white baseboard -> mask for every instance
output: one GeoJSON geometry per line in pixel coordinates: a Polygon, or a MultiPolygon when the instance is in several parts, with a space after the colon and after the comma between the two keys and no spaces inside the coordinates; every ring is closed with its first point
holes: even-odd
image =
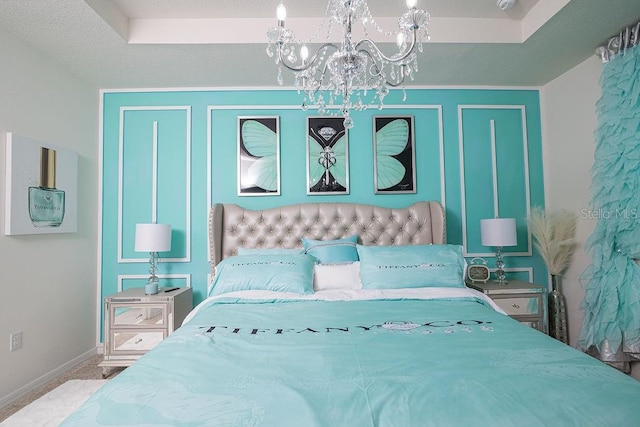
{"type": "Polygon", "coordinates": [[[78,365],[93,356],[100,353],[102,349],[94,348],[80,355],[68,362],[41,376],[7,395],[0,398],[0,409],[19,399],[36,388],[40,387],[67,371],[78,365]]]}

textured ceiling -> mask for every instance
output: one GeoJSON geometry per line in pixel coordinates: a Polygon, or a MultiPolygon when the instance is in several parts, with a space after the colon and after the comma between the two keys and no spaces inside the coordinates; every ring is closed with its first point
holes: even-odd
{"type": "MultiPolygon", "coordinates": [[[[275,24],[274,11],[278,0],[0,0],[0,30],[13,34],[80,77],[99,88],[235,87],[275,87],[276,66],[266,54],[266,30],[275,24]]],[[[543,85],[594,54],[595,48],[624,27],[640,19],[640,0],[520,0],[516,7],[506,12],[496,9],[495,0],[419,0],[418,6],[432,14],[431,38],[419,60],[419,71],[412,85],[429,86],[536,86],[543,85]]],[[[305,19],[326,8],[326,3],[315,0],[286,0],[292,27],[306,23],[305,19]]],[[[403,10],[404,1],[370,0],[370,7],[375,16],[398,16],[403,10]]]]}

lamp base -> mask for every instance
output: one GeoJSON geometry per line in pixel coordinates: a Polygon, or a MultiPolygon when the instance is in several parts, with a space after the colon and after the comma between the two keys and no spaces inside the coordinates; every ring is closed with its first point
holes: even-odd
{"type": "Polygon", "coordinates": [[[159,280],[155,273],[156,273],[157,269],[157,252],[150,252],[150,267],[149,271],[151,275],[150,276],[145,286],[145,294],[150,295],[154,295],[158,293],[158,288],[159,288],[158,284],[159,280]]]}
{"type": "Polygon", "coordinates": [[[504,263],[502,253],[502,247],[498,246],[496,253],[496,266],[495,275],[496,277],[495,282],[500,285],[507,285],[506,275],[504,269],[504,263]]]}
{"type": "Polygon", "coordinates": [[[145,294],[148,295],[153,295],[158,294],[158,281],[148,281],[145,286],[145,294]]]}
{"type": "Polygon", "coordinates": [[[494,282],[499,285],[505,285],[509,282],[507,281],[505,271],[501,269],[497,269],[495,272],[495,278],[494,282]]]}

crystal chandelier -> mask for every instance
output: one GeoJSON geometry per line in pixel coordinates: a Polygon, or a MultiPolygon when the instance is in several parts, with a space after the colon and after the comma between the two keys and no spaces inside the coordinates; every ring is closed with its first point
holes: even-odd
{"type": "Polygon", "coordinates": [[[427,28],[430,16],[425,10],[416,9],[416,0],[405,0],[408,10],[398,19],[399,29],[395,34],[398,52],[387,57],[368,35],[368,26],[389,37],[395,33],[385,31],[377,24],[370,11],[366,0],[329,0],[325,20],[328,24],[327,39],[311,57],[307,45],[318,35],[324,24],[311,39],[304,41],[297,40],[292,31],[285,27],[286,9],[282,3],[277,8],[277,26],[267,32],[269,42],[266,53],[271,57],[275,57],[275,62],[278,66],[278,84],[283,85],[282,66],[294,73],[294,84],[299,93],[304,92],[302,108],[306,110],[309,105],[316,105],[320,114],[328,114],[331,107],[336,106],[343,117],[345,129],[354,127],[350,110],[363,110],[372,105],[382,108],[384,99],[390,88],[403,87],[403,100],[407,100],[403,85],[407,76],[413,81],[414,73],[418,71],[416,50],[423,52],[422,43],[429,39],[427,28]],[[356,43],[352,37],[352,24],[361,21],[366,37],[356,43]],[[341,44],[328,42],[333,24],[337,24],[342,29],[341,44]]]}

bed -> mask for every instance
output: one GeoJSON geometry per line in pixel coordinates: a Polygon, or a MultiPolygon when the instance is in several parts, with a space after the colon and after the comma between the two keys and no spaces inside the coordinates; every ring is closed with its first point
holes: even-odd
{"type": "Polygon", "coordinates": [[[209,221],[209,248],[213,277],[208,298],[193,310],[180,328],[107,384],[64,421],[64,426],[119,425],[174,426],[592,426],[632,426],[640,424],[640,382],[505,315],[487,296],[466,287],[463,282],[464,262],[460,246],[447,244],[443,208],[438,202],[420,202],[406,208],[394,209],[359,204],[315,203],[252,211],[230,204],[212,206],[209,221]]]}

